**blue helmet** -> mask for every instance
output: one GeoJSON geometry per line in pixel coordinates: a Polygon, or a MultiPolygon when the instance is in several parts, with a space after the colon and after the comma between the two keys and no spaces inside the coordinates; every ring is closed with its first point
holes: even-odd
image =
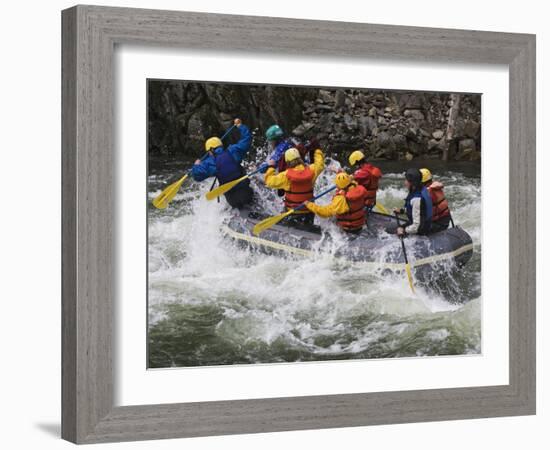
{"type": "Polygon", "coordinates": [[[284,133],[280,126],[275,124],[275,125],[270,126],[267,130],[265,135],[267,140],[271,141],[275,141],[283,137],[284,133]]]}

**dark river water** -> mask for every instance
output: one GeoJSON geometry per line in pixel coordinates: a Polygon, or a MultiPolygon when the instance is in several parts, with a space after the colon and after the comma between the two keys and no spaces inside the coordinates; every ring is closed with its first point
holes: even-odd
{"type": "MultiPolygon", "coordinates": [[[[427,164],[436,178],[444,183],[455,222],[470,234],[474,243],[474,256],[462,270],[446,273],[439,285],[417,286],[417,295],[411,294],[405,276],[365,273],[364,267],[336,262],[322,252],[312,260],[259,254],[237,246],[221,234],[220,227],[231,213],[224,200],[207,202],[203,195],[210,188],[211,180],[202,183],[186,182],[168,209],[160,211],[150,206],[148,212],[148,362],[150,368],[210,365],[289,362],[466,354],[481,352],[481,188],[479,163],[445,163],[431,161],[427,164]]],[[[384,174],[378,199],[386,208],[401,207],[406,194],[402,186],[403,162],[379,163],[384,174]]],[[[152,162],[149,167],[149,199],[153,199],[174,176],[189,167],[176,162],[152,162]]],[[[252,183],[266,211],[276,213],[282,208],[280,202],[258,182],[252,183]]],[[[333,175],[327,172],[318,180],[317,193],[330,184],[333,175]]],[[[339,233],[328,219],[319,224],[333,234],[339,233]]]]}

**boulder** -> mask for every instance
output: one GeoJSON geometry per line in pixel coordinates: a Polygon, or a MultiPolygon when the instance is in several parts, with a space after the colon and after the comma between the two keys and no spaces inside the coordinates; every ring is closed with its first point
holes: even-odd
{"type": "Polygon", "coordinates": [[[423,121],[425,118],[423,112],[417,109],[406,109],[404,112],[404,116],[412,119],[418,121],[423,121]]]}
{"type": "Polygon", "coordinates": [[[474,140],[472,139],[464,139],[459,141],[458,148],[458,152],[460,153],[466,150],[476,151],[476,144],[474,140]]]}
{"type": "Polygon", "coordinates": [[[349,114],[345,114],[344,117],[344,122],[347,128],[351,131],[353,131],[357,129],[358,125],[357,120],[354,118],[349,114]]]}
{"type": "Polygon", "coordinates": [[[397,133],[393,136],[394,145],[395,143],[396,150],[400,151],[408,149],[408,143],[406,138],[403,134],[397,133]]]}
{"type": "Polygon", "coordinates": [[[477,161],[481,159],[481,152],[477,150],[475,141],[472,139],[464,139],[459,141],[457,151],[455,157],[456,160],[465,161],[477,161]]]}
{"type": "Polygon", "coordinates": [[[439,141],[435,139],[429,139],[427,147],[428,151],[430,151],[433,149],[438,147],[439,143],[439,141]]]}
{"type": "Polygon", "coordinates": [[[387,131],[383,131],[378,134],[378,140],[377,138],[378,143],[381,148],[387,148],[394,144],[393,140],[389,133],[385,132],[387,131]]]}
{"type": "Polygon", "coordinates": [[[377,96],[373,102],[373,105],[378,108],[385,108],[386,104],[386,103],[385,99],[383,95],[379,95],[381,96],[377,96]]]}
{"type": "Polygon", "coordinates": [[[364,136],[366,136],[372,134],[372,130],[376,128],[377,126],[377,122],[373,117],[367,116],[363,116],[359,118],[359,127],[360,133],[364,136]]]}
{"type": "Polygon", "coordinates": [[[464,124],[463,130],[463,134],[468,137],[471,138],[475,139],[479,136],[480,128],[480,124],[477,122],[473,120],[466,120],[464,124]]]}
{"type": "Polygon", "coordinates": [[[444,131],[440,130],[437,130],[432,133],[432,137],[436,140],[438,140],[442,139],[444,135],[444,131]]]}
{"type": "Polygon", "coordinates": [[[411,141],[415,141],[415,143],[418,139],[418,134],[417,136],[418,131],[417,129],[413,127],[409,127],[406,132],[406,138],[411,141]]]}
{"type": "Polygon", "coordinates": [[[422,109],[426,107],[428,103],[425,97],[425,94],[420,92],[408,92],[410,93],[405,93],[400,96],[399,105],[402,109],[422,109]]]}
{"type": "Polygon", "coordinates": [[[382,116],[378,116],[378,124],[382,126],[386,125],[388,124],[388,120],[384,117],[382,116]]]}
{"type": "Polygon", "coordinates": [[[408,141],[408,146],[409,152],[416,156],[418,156],[422,154],[425,148],[421,143],[413,141],[408,141]]]}
{"type": "Polygon", "coordinates": [[[301,124],[292,131],[294,135],[299,137],[304,135],[307,131],[311,130],[314,126],[314,124],[310,122],[306,122],[301,124]]]}
{"type": "Polygon", "coordinates": [[[318,95],[319,100],[320,100],[324,103],[332,103],[334,100],[333,96],[331,92],[331,91],[320,89],[318,95]]]}
{"type": "Polygon", "coordinates": [[[333,111],[333,107],[329,105],[325,104],[318,104],[315,106],[315,110],[318,111],[333,111]]]}
{"type": "Polygon", "coordinates": [[[340,108],[344,106],[345,105],[346,97],[344,90],[340,89],[336,91],[335,100],[335,108],[340,108]]]}
{"type": "Polygon", "coordinates": [[[335,118],[335,114],[331,112],[332,113],[327,113],[319,115],[319,120],[317,123],[316,127],[319,131],[320,132],[326,132],[332,126],[334,118],[335,118]]]}
{"type": "Polygon", "coordinates": [[[420,136],[423,138],[430,138],[431,136],[431,134],[426,130],[422,128],[420,128],[419,131],[420,136]]]}
{"type": "Polygon", "coordinates": [[[470,148],[466,148],[466,149],[459,151],[455,157],[455,160],[461,161],[470,160],[471,154],[475,153],[474,152],[474,150],[470,148]]]}

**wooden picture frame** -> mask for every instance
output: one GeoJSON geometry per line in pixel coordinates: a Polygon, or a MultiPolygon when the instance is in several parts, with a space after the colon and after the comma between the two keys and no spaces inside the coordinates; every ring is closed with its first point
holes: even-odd
{"type": "Polygon", "coordinates": [[[62,12],[62,116],[63,234],[62,257],[62,438],[78,443],[86,443],[263,432],[534,414],[535,410],[535,39],[534,35],[364,24],[88,6],[76,6],[62,12]],[[510,173],[509,384],[496,386],[226,401],[113,407],[113,337],[114,283],[113,168],[114,149],[113,128],[113,53],[116,45],[126,43],[251,52],[315,55],[330,58],[383,58],[446,62],[505,64],[509,69],[510,103],[510,173]]]}

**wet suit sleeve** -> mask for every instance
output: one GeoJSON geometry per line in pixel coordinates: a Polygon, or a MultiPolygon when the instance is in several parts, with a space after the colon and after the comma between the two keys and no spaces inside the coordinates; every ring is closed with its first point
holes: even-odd
{"type": "Polygon", "coordinates": [[[252,135],[249,129],[246,125],[241,124],[238,128],[240,133],[240,140],[235,144],[230,145],[227,149],[233,158],[239,163],[243,160],[249,150],[251,146],[252,140],[252,135]]]}
{"type": "Polygon", "coordinates": [[[412,217],[413,223],[405,227],[406,233],[411,234],[417,234],[421,223],[421,198],[418,197],[411,200],[412,212],[412,217]]]}
{"type": "Polygon", "coordinates": [[[314,153],[314,160],[313,164],[310,165],[310,168],[314,171],[315,177],[314,175],[314,180],[322,173],[325,167],[324,159],[324,155],[322,151],[320,149],[316,149],[314,153]]]}
{"type": "Polygon", "coordinates": [[[286,171],[276,174],[275,173],[275,169],[271,166],[267,171],[264,177],[265,185],[270,188],[275,189],[282,189],[286,191],[290,191],[290,182],[286,175],[286,171]]]}
{"type": "Polygon", "coordinates": [[[215,161],[215,159],[211,156],[202,161],[198,164],[193,165],[191,171],[191,175],[194,180],[199,182],[211,177],[215,176],[217,171],[215,161]]]}
{"type": "Polygon", "coordinates": [[[307,209],[312,212],[321,217],[326,218],[341,214],[345,214],[349,211],[349,207],[343,195],[335,195],[332,200],[330,204],[322,206],[311,202],[307,202],[306,205],[307,209]]]}
{"type": "Polygon", "coordinates": [[[291,148],[291,145],[286,139],[278,144],[272,154],[269,156],[268,161],[271,160],[275,161],[276,164],[278,164],[287,149],[291,148]]]}

